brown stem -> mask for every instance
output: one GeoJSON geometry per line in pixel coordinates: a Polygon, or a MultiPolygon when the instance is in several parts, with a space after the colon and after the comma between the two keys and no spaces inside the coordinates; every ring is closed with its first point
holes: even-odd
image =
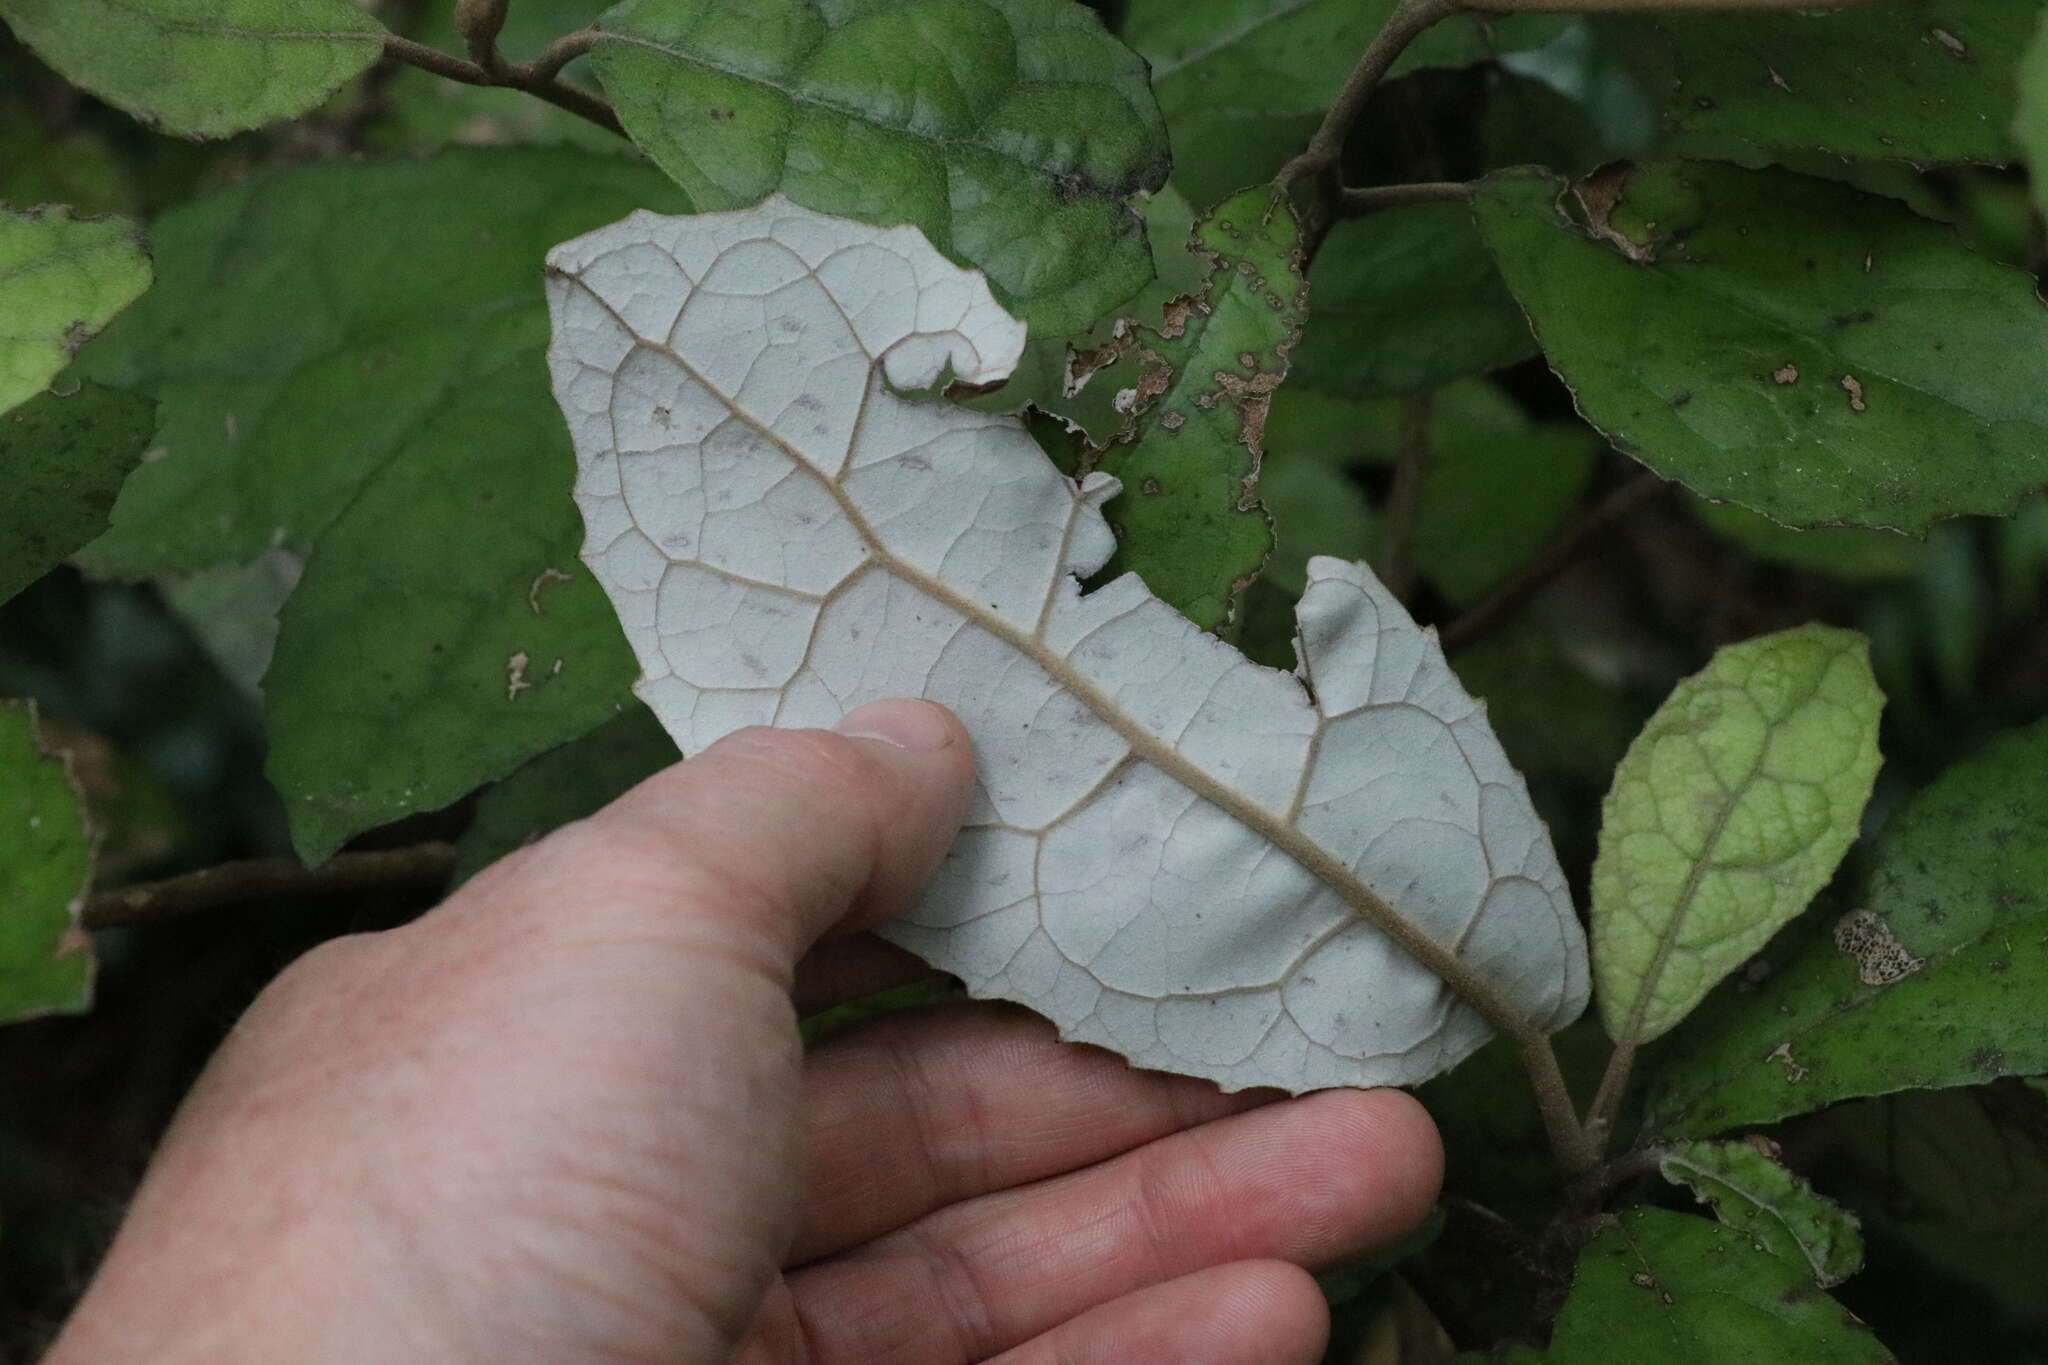
{"type": "Polygon", "coordinates": [[[1432,397],[1427,393],[1405,397],[1399,402],[1396,464],[1385,512],[1381,580],[1394,597],[1406,603],[1413,589],[1415,537],[1423,487],[1431,457],[1432,397]]]}
{"type": "Polygon", "coordinates": [[[1366,187],[1345,188],[1340,191],[1336,207],[1340,216],[1353,216],[1383,208],[1428,203],[1469,202],[1476,187],[1469,182],[1419,182],[1366,187]]]}
{"type": "Polygon", "coordinates": [[[462,83],[519,89],[624,137],[624,131],[613,108],[600,96],[582,87],[554,79],[554,72],[595,41],[594,31],[585,30],[591,37],[582,47],[556,59],[556,49],[584,35],[573,34],[557,42],[535,62],[507,66],[494,73],[476,63],[397,35],[386,34],[382,43],[387,57],[462,83]]]}
{"type": "Polygon", "coordinates": [[[1586,1128],[1597,1152],[1604,1154],[1612,1138],[1612,1129],[1631,1073],[1638,1042],[1631,1036],[1617,1044],[1609,1059],[1586,1119],[1586,1128]]]}
{"type": "Polygon", "coordinates": [[[1399,0],[1392,13],[1368,45],[1304,151],[1284,165],[1274,180],[1281,193],[1291,194],[1297,181],[1309,180],[1312,198],[1302,206],[1306,239],[1311,257],[1332,216],[1340,190],[1336,172],[1343,144],[1375,87],[1410,43],[1425,30],[1454,11],[1456,0],[1399,0]]]}
{"type": "Polygon", "coordinates": [[[495,78],[501,78],[507,66],[496,44],[506,17],[508,0],[455,0],[454,14],[456,26],[474,63],[495,78]]]}
{"type": "Polygon", "coordinates": [[[1514,574],[1480,602],[1440,630],[1440,641],[1446,653],[1456,652],[1494,628],[1580,559],[1612,526],[1666,486],[1662,478],[1646,470],[1618,488],[1543,547],[1514,574]]]}
{"type": "Polygon", "coordinates": [[[80,910],[80,927],[91,930],[140,925],[165,918],[265,898],[390,888],[439,889],[454,869],[457,853],[453,844],[432,842],[399,849],[341,853],[315,868],[307,868],[293,858],[283,857],[226,863],[158,881],[92,894],[80,910]]]}
{"type": "Polygon", "coordinates": [[[586,28],[556,38],[538,57],[518,68],[521,75],[527,81],[553,81],[567,64],[590,50],[602,36],[598,29],[586,28]]]}

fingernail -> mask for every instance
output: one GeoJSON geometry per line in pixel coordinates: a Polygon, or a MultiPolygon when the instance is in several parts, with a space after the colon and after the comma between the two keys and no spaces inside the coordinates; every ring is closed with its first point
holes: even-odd
{"type": "Polygon", "coordinates": [[[907,699],[888,699],[865,704],[844,716],[834,728],[847,737],[876,739],[906,750],[932,751],[944,748],[953,741],[956,732],[944,710],[933,703],[907,699]]]}

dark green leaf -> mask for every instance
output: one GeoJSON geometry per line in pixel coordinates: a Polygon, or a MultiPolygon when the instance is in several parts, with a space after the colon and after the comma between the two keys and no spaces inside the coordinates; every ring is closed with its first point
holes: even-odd
{"type": "Polygon", "coordinates": [[[1883,530],[1854,527],[1825,527],[1803,530],[1785,527],[1737,505],[1694,500],[1692,510],[1708,528],[1757,558],[1857,583],[1883,581],[1912,577],[1926,560],[1927,542],[1883,530]]]}
{"type": "Polygon", "coordinates": [[[2012,131],[2020,152],[2029,164],[2035,204],[2048,212],[2048,9],[2044,9],[2034,35],[2021,60],[2017,75],[2018,87],[2017,108],[2012,131]]]}
{"type": "Polygon", "coordinates": [[[1755,952],[1823,888],[1854,837],[1878,767],[1877,724],[1882,701],[1870,672],[1865,638],[1851,632],[1810,625],[1719,649],[1704,671],[1681,681],[1629,748],[1605,801],[1589,911],[1601,1019],[1617,1043],[1660,1037],[1695,1007],[1711,987],[1755,952]]]}
{"type": "Polygon", "coordinates": [[[1701,1011],[1660,1062],[1649,1104],[1652,1131],[1700,1136],[1741,1124],[1767,1123],[1847,1098],[2048,1072],[2048,1021],[2039,1004],[2048,992],[2048,722],[2006,734],[1926,787],[1884,831],[1860,908],[1770,954],[1776,968],[1759,989],[1718,998],[1701,1011]]]}
{"type": "Polygon", "coordinates": [[[46,391],[0,418],[0,537],[0,602],[4,602],[101,532],[123,480],[142,454],[155,427],[155,405],[149,398],[87,383],[65,396],[46,391]]]}
{"type": "Polygon", "coordinates": [[[61,206],[16,213],[0,208],[0,412],[5,412],[37,394],[104,325],[150,286],[151,262],[136,225],[118,218],[77,218],[61,206]]]}
{"type": "Polygon", "coordinates": [[[645,707],[635,702],[622,713],[584,736],[534,758],[483,794],[471,824],[458,843],[459,858],[452,879],[459,884],[499,858],[568,823],[591,815],[642,780],[679,759],[675,743],[645,707]]]}
{"type": "Polygon", "coordinates": [[[1104,509],[1120,540],[1106,575],[1135,570],[1159,596],[1208,629],[1229,619],[1246,584],[1258,573],[1272,543],[1271,528],[1255,493],[1269,403],[1282,378],[1305,311],[1298,228],[1291,213],[1263,187],[1231,198],[1197,225],[1195,246],[1210,262],[1207,289],[1170,306],[1159,328],[1128,332],[1117,360],[1089,380],[1089,389],[1120,395],[1115,408],[1125,416],[1120,439],[1091,457],[1087,465],[1121,478],[1124,491],[1104,509]]]}
{"type": "Polygon", "coordinates": [[[1618,45],[1662,104],[1661,119],[1672,153],[1755,162],[1785,152],[1927,162],[2006,159],[2015,85],[2014,65],[2040,10],[2032,0],[1890,0],[1845,10],[1760,14],[1665,14],[1639,17],[1605,16],[1595,21],[1605,39],[1618,45]]]}
{"type": "Polygon", "coordinates": [[[1638,167],[1569,187],[1542,173],[1508,173],[1485,182],[1477,201],[1480,225],[1553,366],[1575,388],[1582,412],[1632,456],[1710,497],[1741,503],[1787,525],[1856,524],[1922,533],[1934,519],[1969,512],[2003,513],[2048,476],[2048,386],[2040,383],[2039,357],[2048,351],[2048,317],[2029,277],[1970,252],[1946,229],[1917,218],[1895,203],[1811,178],[1698,163],[1638,167]]]}
{"type": "Polygon", "coordinates": [[[1580,1255],[1570,1297],[1557,1321],[1547,1361],[1559,1365],[1751,1365],[1754,1361],[1806,1365],[1879,1365],[1894,1359],[1862,1323],[1815,1285],[1804,1261],[1783,1259],[1756,1246],[1749,1234],[1699,1218],[1652,1208],[1632,1208],[1596,1236],[1580,1255]]]}
{"type": "Polygon", "coordinates": [[[265,690],[271,721],[271,773],[285,795],[301,855],[317,860],[357,830],[447,802],[615,714],[635,670],[610,609],[575,559],[581,531],[569,495],[574,466],[548,391],[540,262],[548,246],[640,207],[679,208],[676,191],[652,168],[566,152],[507,149],[454,151],[417,163],[319,165],[241,185],[166,215],[157,226],[163,287],[86,355],[95,373],[160,398],[159,459],[144,465],[123,489],[111,531],[87,552],[101,571],[136,576],[248,561],[274,546],[309,554],[305,577],[287,606],[265,690]]]}
{"type": "Polygon", "coordinates": [[[1690,1188],[1699,1202],[1710,1207],[1719,1221],[1748,1236],[1757,1245],[1788,1262],[1805,1261],[1818,1284],[1825,1288],[1842,1282],[1861,1268],[1864,1246],[1856,1219],[1750,1141],[1679,1143],[1657,1154],[1658,1169],[1668,1181],[1690,1188]]]}
{"type": "MultiPolygon", "coordinates": [[[[1270,178],[1283,162],[1303,148],[1361,53],[1394,10],[1391,0],[1134,0],[1121,28],[1122,35],[1151,65],[1153,85],[1172,136],[1176,182],[1199,208],[1235,191],[1270,178]]],[[[1424,67],[1468,65],[1539,44],[1558,31],[1564,21],[1552,16],[1520,16],[1502,19],[1459,14],[1424,33],[1401,55],[1395,74],[1424,67]]]]}
{"type": "Polygon", "coordinates": [[[1360,397],[1417,392],[1458,377],[1504,367],[1537,353],[1521,309],[1504,284],[1465,204],[1426,204],[1387,210],[1337,224],[1327,236],[1310,273],[1313,310],[1294,360],[1293,380],[1298,384],[1360,397]]]}
{"type": "Polygon", "coordinates": [[[346,0],[0,0],[0,17],[48,63],[73,82],[149,124],[169,132],[202,137],[223,136],[306,112],[380,57],[383,28],[374,18],[346,0]]]}
{"type": "Polygon", "coordinates": [[[0,1023],[59,1011],[76,1012],[89,1007],[94,963],[89,939],[76,925],[73,907],[91,883],[92,842],[79,793],[66,760],[43,751],[33,705],[0,701],[0,1023]]]}
{"type": "Polygon", "coordinates": [[[1166,137],[1140,60],[1105,32],[1093,12],[1064,0],[881,0],[849,10],[787,0],[715,5],[705,0],[626,0],[605,13],[593,63],[629,134],[707,211],[746,206],[778,191],[808,208],[883,225],[912,222],[949,258],[984,270],[999,300],[1041,335],[1077,331],[1143,287],[1150,274],[1146,244],[1131,198],[1164,183],[1169,166],[1166,137]]]}

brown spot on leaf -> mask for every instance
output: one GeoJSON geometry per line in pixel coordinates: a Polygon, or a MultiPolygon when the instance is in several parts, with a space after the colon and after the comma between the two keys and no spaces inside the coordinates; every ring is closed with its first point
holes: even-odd
{"type": "Polygon", "coordinates": [[[1836,947],[1857,962],[1859,979],[1867,986],[1880,987],[1888,986],[1920,970],[1925,965],[1926,959],[1914,956],[1898,938],[1882,915],[1867,908],[1859,908],[1846,913],[1834,926],[1833,937],[1836,947]]]}
{"type": "Polygon", "coordinates": [[[1800,372],[1796,364],[1787,363],[1772,372],[1772,378],[1775,383],[1781,385],[1789,385],[1797,383],[1800,377],[1800,372]]]}
{"type": "Polygon", "coordinates": [[[1792,1055],[1789,1041],[1780,1044],[1765,1060],[1779,1062],[1783,1065],[1787,1082],[1794,1084],[1802,1082],[1809,1073],[1808,1068],[1796,1062],[1792,1055]]]}
{"type": "Polygon", "coordinates": [[[1850,407],[1853,412],[1861,413],[1867,410],[1863,385],[1854,375],[1844,374],[1839,381],[1841,388],[1848,394],[1850,407]]]}

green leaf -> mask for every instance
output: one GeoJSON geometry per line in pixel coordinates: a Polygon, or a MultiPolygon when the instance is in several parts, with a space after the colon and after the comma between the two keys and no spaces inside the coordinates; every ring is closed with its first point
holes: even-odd
{"type": "Polygon", "coordinates": [[[13,408],[38,393],[109,320],[143,293],[151,283],[151,263],[136,225],[118,218],[80,219],[61,206],[16,213],[0,208],[0,413],[13,408]]]}
{"type": "Polygon", "coordinates": [[[1556,1365],[1740,1365],[1763,1361],[1803,1365],[1877,1365],[1894,1359],[1862,1323],[1814,1284],[1806,1264],[1759,1249],[1746,1232],[1687,1215],[1642,1207],[1629,1209],[1596,1236],[1580,1255],[1569,1298],[1556,1323],[1550,1350],[1542,1359],[1556,1365]]]}
{"type": "Polygon", "coordinates": [[[1710,530],[1761,560],[1816,572],[1852,583],[1880,582],[1912,577],[1927,558],[1927,543],[1887,531],[1854,527],[1825,527],[1802,530],[1785,527],[1737,505],[1694,500],[1692,511],[1710,530]]]}
{"type": "Polygon", "coordinates": [[[1166,137],[1140,60],[1105,32],[1093,12],[1064,0],[878,0],[853,8],[821,7],[800,0],[713,3],[709,0],[626,0],[605,13],[592,61],[629,134],[706,212],[750,205],[777,191],[808,208],[882,225],[914,223],[946,256],[985,271],[999,301],[1043,335],[1077,331],[1137,291],[1149,277],[1149,257],[1131,196],[1163,185],[1169,166],[1166,137]]]}
{"type": "Polygon", "coordinates": [[[90,886],[93,841],[84,816],[83,798],[65,760],[42,749],[34,705],[0,701],[0,832],[0,964],[0,1023],[56,1012],[78,1012],[90,1007],[93,963],[90,940],[76,924],[73,907],[90,886]]]}
{"type": "Polygon", "coordinates": [[[1282,379],[1306,309],[1298,227],[1289,209],[1262,186],[1228,200],[1197,225],[1195,245],[1211,264],[1205,292],[1169,306],[1159,328],[1127,332],[1118,357],[1090,379],[1089,388],[1120,395],[1115,407],[1126,417],[1117,441],[1091,456],[1085,464],[1122,479],[1124,491],[1104,509],[1120,543],[1104,575],[1136,571],[1156,594],[1207,629],[1228,621],[1246,584],[1258,573],[1272,544],[1272,529],[1255,493],[1270,399],[1282,379]]]}
{"type": "Polygon", "coordinates": [[[127,577],[245,562],[276,546],[308,555],[305,576],[286,605],[265,689],[271,734],[270,773],[285,796],[299,853],[317,861],[358,830],[447,802],[615,714],[636,671],[610,609],[576,559],[582,533],[569,494],[574,465],[548,390],[540,261],[551,244],[643,205],[677,207],[676,191],[652,168],[568,152],[483,148],[392,164],[325,163],[240,185],[164,215],[157,226],[163,286],[86,355],[94,373],[160,399],[159,458],[142,466],[123,489],[110,532],[87,551],[93,568],[127,577]]]}
{"type": "Polygon", "coordinates": [[[1603,1021],[1618,1043],[1657,1038],[1690,1012],[1712,985],[1754,953],[1822,889],[1854,837],[1879,764],[1876,734],[1882,699],[1871,676],[1863,636],[1809,625],[1722,648],[1703,671],[1681,682],[1631,745],[1606,800],[1591,893],[1595,977],[1603,1021]]]}
{"type": "Polygon", "coordinates": [[[1310,273],[1314,308],[1294,360],[1293,380],[1300,385],[1362,397],[1423,391],[1458,377],[1503,368],[1537,353],[1522,312],[1505,286],[1467,207],[1461,204],[1425,204],[1386,210],[1337,224],[1326,238],[1310,273]]]}
{"type": "Polygon", "coordinates": [[[0,503],[0,602],[6,601],[102,531],[123,480],[143,452],[155,427],[155,404],[147,398],[90,383],[65,396],[47,391],[0,417],[0,486],[7,491],[0,503]]]}
{"type": "Polygon", "coordinates": [[[1777,958],[1771,977],[1749,994],[1711,1001],[1660,1061],[1648,1106],[1652,1131],[1699,1136],[1740,1124],[1762,1124],[1848,1098],[2048,1072],[2048,1025],[2040,1008],[2048,983],[2048,721],[2006,734],[1942,775],[1895,817],[1878,842],[1861,905],[1831,927],[1819,924],[1777,958]]]}
{"type": "Polygon", "coordinates": [[[638,783],[681,758],[675,744],[651,713],[638,702],[586,735],[536,757],[484,793],[478,803],[474,819],[458,843],[458,860],[452,878],[457,885],[499,858],[572,821],[591,815],[638,783]]]}
{"type": "Polygon", "coordinates": [[[1657,1154],[1658,1171],[1670,1182],[1684,1185],[1726,1225],[1747,1235],[1755,1244],[1786,1261],[1805,1260],[1820,1287],[1839,1285],[1863,1265],[1863,1242],[1856,1219],[1750,1141],[1681,1143],[1657,1154]]]}
{"type": "Polygon", "coordinates": [[[304,113],[375,62],[382,53],[383,26],[347,0],[0,0],[0,16],[40,57],[68,79],[146,123],[167,132],[202,137],[223,136],[304,113]]]}
{"type": "Polygon", "coordinates": [[[1594,20],[1603,39],[1620,47],[1646,88],[1659,97],[1667,150],[1677,154],[1756,162],[1777,154],[1822,151],[1837,156],[1929,162],[2007,160],[2006,128],[2014,97],[2014,65],[2039,11],[2038,5],[2007,0],[1890,0],[1838,12],[1609,16],[1594,20]]]}
{"type": "Polygon", "coordinates": [[[1949,230],[1919,219],[1895,203],[1811,178],[1695,162],[1626,169],[1569,187],[1540,172],[1507,173],[1487,180],[1476,199],[1480,225],[1554,368],[1575,388],[1581,411],[1630,455],[1707,496],[1747,505],[1786,525],[1856,524],[1922,533],[1934,519],[1970,512],[2004,513],[2048,476],[2048,387],[2039,383],[2039,356],[2048,350],[2048,317],[2029,277],[1972,253],[1949,230]]]}
{"type": "MultiPolygon", "coordinates": [[[[1270,179],[1280,165],[1304,146],[1362,52],[1395,8],[1392,0],[1133,0],[1119,32],[1151,66],[1153,87],[1171,133],[1176,182],[1197,206],[1216,202],[1236,190],[1270,179]]],[[[1499,20],[1461,13],[1432,27],[1407,48],[1393,69],[1394,75],[1421,68],[1468,65],[1541,44],[1565,24],[1556,16],[1518,16],[1499,20]]]]}
{"type": "Polygon", "coordinates": [[[2035,204],[2048,212],[2048,9],[2044,9],[2032,39],[2021,58],[2017,74],[2018,94],[2012,136],[2029,167],[2035,204]]]}

